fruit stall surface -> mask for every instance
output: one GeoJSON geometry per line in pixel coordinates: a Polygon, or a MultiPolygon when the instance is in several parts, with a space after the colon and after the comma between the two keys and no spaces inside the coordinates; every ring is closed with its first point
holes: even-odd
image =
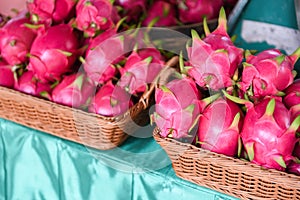
{"type": "MultiPolygon", "coordinates": [[[[117,147],[109,150],[101,150],[61,138],[17,123],[0,117],[0,200],[30,199],[79,199],[123,200],[131,199],[135,200],[146,199],[176,199],[232,200],[238,198],[213,189],[201,186],[176,176],[170,159],[165,151],[154,139],[152,134],[155,127],[150,124],[139,129],[133,133],[121,144],[117,147]]],[[[300,28],[297,24],[294,0],[277,0],[269,1],[249,0],[230,30],[230,35],[236,35],[235,45],[241,48],[261,51],[270,48],[277,48],[282,50],[287,54],[292,54],[300,45],[300,28]]],[[[0,12],[8,5],[0,3],[0,12]]],[[[300,72],[299,61],[295,66],[296,71],[300,72]]],[[[92,108],[97,113],[97,105],[92,108]]],[[[44,77],[43,72],[39,76],[44,77]]],[[[87,34],[94,34],[93,31],[87,34]]]]}

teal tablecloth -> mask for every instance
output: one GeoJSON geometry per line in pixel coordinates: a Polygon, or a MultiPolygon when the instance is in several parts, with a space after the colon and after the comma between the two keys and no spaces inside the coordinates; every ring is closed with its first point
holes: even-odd
{"type": "Polygon", "coordinates": [[[0,200],[54,200],[58,199],[63,200],[145,200],[166,199],[179,200],[186,199],[190,200],[194,199],[213,200],[228,200],[234,198],[217,192],[188,182],[181,179],[176,176],[170,164],[168,157],[156,142],[151,137],[141,138],[129,138],[121,147],[111,151],[102,151],[89,149],[82,145],[64,140],[14,123],[0,118],[0,200]]]}

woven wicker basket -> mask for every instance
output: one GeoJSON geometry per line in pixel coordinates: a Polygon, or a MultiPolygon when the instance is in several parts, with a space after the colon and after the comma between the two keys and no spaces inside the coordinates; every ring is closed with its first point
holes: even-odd
{"type": "MultiPolygon", "coordinates": [[[[0,87],[0,117],[26,126],[38,130],[54,135],[58,137],[82,144],[98,149],[103,150],[111,149],[123,143],[129,135],[128,133],[132,133],[142,126],[146,125],[149,121],[149,106],[154,103],[153,95],[154,85],[150,90],[143,94],[138,103],[137,103],[125,113],[116,117],[106,117],[61,105],[39,98],[10,89],[4,87],[0,87]]],[[[178,57],[174,57],[166,63],[166,66],[171,66],[177,64],[178,60],[178,57]]]]}
{"type": "Polygon", "coordinates": [[[173,139],[161,137],[159,128],[155,127],[153,134],[155,139],[167,153],[171,160],[175,172],[177,176],[202,186],[207,187],[232,196],[243,199],[300,199],[300,177],[295,175],[275,170],[265,169],[249,162],[215,153],[202,149],[190,144],[179,142],[173,139]]]}

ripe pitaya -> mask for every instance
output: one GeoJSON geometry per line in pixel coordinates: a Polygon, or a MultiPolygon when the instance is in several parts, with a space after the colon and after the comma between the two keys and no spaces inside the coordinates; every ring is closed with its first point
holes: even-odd
{"type": "Polygon", "coordinates": [[[286,95],[284,98],[284,102],[287,107],[289,108],[295,105],[300,104],[300,79],[296,79],[291,85],[284,90],[284,92],[286,95]]]}
{"type": "Polygon", "coordinates": [[[288,87],[292,83],[294,79],[294,75],[293,71],[294,65],[300,55],[300,48],[291,55],[289,56],[284,55],[277,49],[273,49],[265,50],[256,55],[252,55],[250,54],[246,55],[246,63],[244,63],[244,68],[241,79],[240,88],[242,91],[247,92],[248,96],[253,97],[253,99],[258,99],[268,95],[280,95],[283,90],[288,87]]]}
{"type": "Polygon", "coordinates": [[[91,40],[89,44],[88,50],[86,52],[86,57],[83,66],[89,78],[90,78],[97,83],[102,84],[110,79],[115,76],[117,72],[116,68],[113,64],[117,63],[123,58],[124,50],[124,44],[123,37],[117,35],[115,29],[109,29],[99,35],[91,40]]]}
{"type": "MultiPolygon", "coordinates": [[[[206,29],[206,37],[202,41],[196,32],[192,30],[192,46],[187,49],[190,67],[188,67],[188,74],[195,79],[196,83],[201,87],[207,87],[213,90],[217,90],[226,87],[233,86],[233,81],[232,79],[237,69],[243,58],[243,50],[235,46],[226,32],[227,26],[226,24],[227,22],[224,9],[222,8],[220,11],[219,24],[216,30],[211,33],[206,29]]],[[[204,21],[205,27],[206,27],[206,21],[204,21]]]]}
{"type": "Polygon", "coordinates": [[[161,85],[155,92],[155,111],[151,118],[161,130],[161,134],[163,137],[182,138],[187,137],[192,134],[191,138],[197,134],[192,132],[192,130],[196,130],[200,113],[200,108],[199,99],[201,98],[198,90],[194,81],[189,78],[182,78],[173,80],[165,85],[161,85]]]}
{"type": "Polygon", "coordinates": [[[213,19],[218,17],[218,14],[220,10],[223,5],[223,0],[213,0],[215,1],[209,0],[186,0],[184,1],[179,1],[178,10],[179,8],[179,20],[184,23],[197,23],[202,22],[204,17],[208,19],[213,19]]]}
{"type": "Polygon", "coordinates": [[[79,45],[79,41],[76,36],[72,29],[69,25],[65,24],[60,24],[48,28],[45,32],[41,32],[34,41],[31,48],[30,53],[30,62],[27,68],[35,73],[40,80],[45,81],[50,81],[59,80],[64,73],[71,71],[73,65],[77,57],[77,53],[79,45]]]}
{"type": "Polygon", "coordinates": [[[146,8],[147,0],[116,0],[115,3],[115,5],[120,6],[121,10],[122,9],[120,13],[121,16],[127,17],[126,21],[130,22],[131,21],[138,21],[141,16],[142,13],[146,11],[146,8]]]}
{"type": "Polygon", "coordinates": [[[292,161],[287,167],[287,172],[295,174],[299,176],[300,174],[300,163],[298,162],[292,161]]]}
{"type": "Polygon", "coordinates": [[[30,24],[30,20],[26,17],[24,13],[20,14],[20,15],[13,18],[6,23],[0,30],[0,51],[3,58],[11,65],[16,65],[24,63],[28,60],[27,54],[29,53],[32,43],[36,36],[36,32],[32,29],[27,27],[26,24],[30,24]]]}
{"type": "Polygon", "coordinates": [[[43,83],[41,82],[36,78],[34,73],[30,71],[26,71],[28,72],[25,72],[20,76],[15,84],[15,86],[14,88],[19,91],[29,94],[34,96],[48,98],[46,99],[51,99],[50,95],[51,93],[51,84],[49,83],[43,83]]]}
{"type": "Polygon", "coordinates": [[[164,59],[159,50],[152,48],[145,49],[137,50],[132,51],[132,52],[128,58],[124,67],[120,69],[121,73],[121,77],[119,81],[118,80],[118,85],[123,88],[131,94],[143,93],[147,89],[147,85],[153,82],[157,75],[161,71],[165,64],[164,59]]]}
{"type": "Polygon", "coordinates": [[[10,65],[3,61],[0,61],[0,86],[8,87],[9,88],[13,88],[14,86],[14,81],[15,83],[14,77],[13,66],[10,65]]]}
{"type": "Polygon", "coordinates": [[[160,0],[156,1],[154,1],[152,5],[151,5],[149,9],[146,13],[146,18],[143,20],[142,25],[145,26],[154,26],[159,27],[168,26],[172,26],[177,24],[176,17],[176,12],[175,7],[173,4],[160,0]]]}
{"type": "Polygon", "coordinates": [[[249,101],[226,95],[229,98],[236,102],[245,103],[247,108],[247,112],[245,116],[243,128],[241,132],[242,141],[248,155],[249,160],[252,162],[265,167],[281,170],[285,170],[287,166],[293,158],[292,153],[295,146],[298,140],[296,136],[296,130],[298,129],[300,122],[300,115],[293,120],[290,112],[278,98],[267,97],[261,101],[254,104],[249,101]]]}
{"type": "Polygon", "coordinates": [[[27,0],[26,3],[27,8],[31,16],[31,20],[35,23],[44,23],[48,25],[52,25],[52,22],[56,23],[60,23],[68,19],[72,13],[75,6],[76,2],[75,0],[27,0]]]}
{"type": "Polygon", "coordinates": [[[64,77],[60,83],[53,89],[52,94],[52,100],[57,103],[68,106],[76,108],[83,108],[87,106],[91,97],[95,92],[96,90],[95,86],[90,79],[89,79],[83,74],[78,72],[78,73],[73,74],[65,76],[64,77]]]}
{"type": "Polygon", "coordinates": [[[123,89],[118,86],[113,84],[112,81],[108,81],[105,85],[103,85],[92,99],[92,100],[89,106],[89,111],[98,114],[109,117],[115,117],[122,114],[128,110],[129,108],[133,106],[133,103],[131,99],[129,94],[123,89]]]}
{"type": "Polygon", "coordinates": [[[120,20],[120,16],[119,18],[116,8],[113,5],[110,0],[79,0],[76,6],[76,27],[80,30],[85,32],[85,33],[88,37],[92,37],[96,35],[98,31],[103,31],[112,27],[120,20]]]}
{"type": "Polygon", "coordinates": [[[242,128],[243,120],[243,114],[241,110],[237,104],[229,100],[227,100],[220,98],[214,101],[205,108],[201,114],[199,121],[198,138],[201,145],[201,148],[206,149],[211,151],[229,156],[236,156],[238,153],[238,146],[240,138],[240,132],[242,128]]]}

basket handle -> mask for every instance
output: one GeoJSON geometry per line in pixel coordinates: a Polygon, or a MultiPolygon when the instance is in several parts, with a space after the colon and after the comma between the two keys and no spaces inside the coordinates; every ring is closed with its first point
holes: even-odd
{"type": "Polygon", "coordinates": [[[169,70],[171,66],[172,67],[173,67],[178,63],[179,59],[179,56],[173,56],[172,58],[168,60],[168,61],[165,65],[165,66],[159,73],[154,80],[153,84],[152,82],[149,89],[143,93],[142,97],[140,99],[144,106],[144,108],[147,108],[149,104],[149,101],[150,97],[159,81],[163,74],[169,70]]]}

